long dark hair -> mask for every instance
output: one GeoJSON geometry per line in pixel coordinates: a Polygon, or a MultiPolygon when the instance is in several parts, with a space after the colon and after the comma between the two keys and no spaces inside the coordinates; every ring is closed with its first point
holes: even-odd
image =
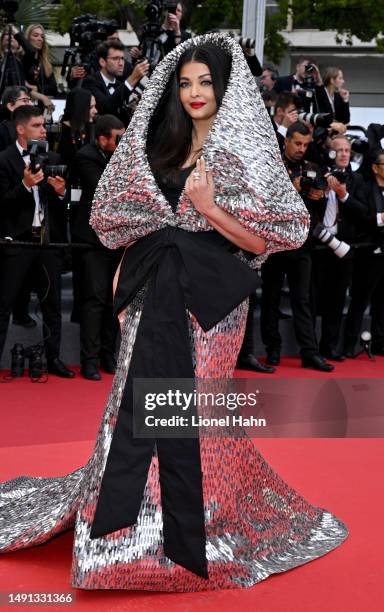
{"type": "Polygon", "coordinates": [[[80,88],[74,88],[68,93],[64,112],[62,117],[62,121],[68,121],[70,124],[72,134],[77,135],[84,131],[89,122],[90,106],[92,93],[89,90],[80,88]]]}
{"type": "Polygon", "coordinates": [[[170,78],[158,105],[150,121],[148,133],[146,150],[152,169],[161,172],[168,173],[181,166],[190,153],[192,145],[192,120],[182,106],[179,95],[179,75],[183,66],[192,61],[203,63],[208,66],[212,79],[217,108],[219,108],[225,93],[231,70],[231,58],[223,49],[211,43],[201,45],[187,49],[180,58],[175,71],[170,78]]]}

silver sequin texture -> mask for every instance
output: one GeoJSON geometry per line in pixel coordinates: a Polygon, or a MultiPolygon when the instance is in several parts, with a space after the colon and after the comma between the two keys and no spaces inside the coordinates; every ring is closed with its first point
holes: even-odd
{"type": "MultiPolygon", "coordinates": [[[[201,450],[209,580],[205,580],[177,565],[163,555],[162,518],[157,456],[153,455],[137,525],[91,541],[89,534],[102,478],[119,409],[145,295],[145,286],[126,310],[117,370],[91,458],[86,466],[61,478],[41,478],[21,477],[0,485],[0,552],[8,552],[43,542],[74,525],[75,533],[71,577],[73,586],[86,589],[133,589],[180,591],[249,587],[274,573],[285,571],[319,557],[339,545],[347,535],[347,527],[327,511],[313,506],[283,481],[265,461],[249,439],[201,438],[201,450]]],[[[106,170],[96,194],[92,216],[92,224],[107,247],[116,248],[167,225],[177,226],[190,231],[209,230],[206,221],[195,211],[186,195],[182,194],[176,215],[162,196],[149,170],[144,147],[149,118],[178,59],[186,47],[207,40],[220,44],[232,55],[233,65],[230,83],[204,152],[214,170],[218,204],[235,215],[246,228],[267,238],[267,252],[298,247],[306,237],[308,217],[302,202],[292,187],[281,162],[272,128],[240,48],[233,40],[211,34],[179,45],[156,69],[127,133],[106,170]]],[[[190,315],[191,349],[197,378],[229,378],[233,373],[245,328],[247,305],[245,301],[209,332],[204,332],[190,315]]],[[[264,256],[254,258],[254,265],[261,265],[264,256]]]]}

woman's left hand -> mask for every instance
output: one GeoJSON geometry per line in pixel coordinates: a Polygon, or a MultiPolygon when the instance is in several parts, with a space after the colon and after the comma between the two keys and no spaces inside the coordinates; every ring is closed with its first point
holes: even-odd
{"type": "Polygon", "coordinates": [[[206,170],[206,164],[204,158],[199,158],[196,163],[196,168],[192,171],[187,180],[185,186],[185,193],[188,195],[197,211],[204,215],[208,213],[216,207],[214,200],[214,184],[212,170],[206,170]]]}

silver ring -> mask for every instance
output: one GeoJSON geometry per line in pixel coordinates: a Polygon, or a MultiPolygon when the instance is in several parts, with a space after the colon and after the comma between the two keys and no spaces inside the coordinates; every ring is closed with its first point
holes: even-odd
{"type": "Polygon", "coordinates": [[[194,171],[192,175],[193,180],[200,180],[201,176],[199,172],[195,171],[194,171]]]}

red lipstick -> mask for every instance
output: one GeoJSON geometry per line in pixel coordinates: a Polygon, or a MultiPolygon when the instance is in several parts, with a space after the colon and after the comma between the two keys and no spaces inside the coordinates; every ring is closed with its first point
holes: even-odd
{"type": "Polygon", "coordinates": [[[193,102],[192,104],[191,102],[191,107],[195,109],[197,109],[202,107],[206,104],[203,102],[193,102]]]}

